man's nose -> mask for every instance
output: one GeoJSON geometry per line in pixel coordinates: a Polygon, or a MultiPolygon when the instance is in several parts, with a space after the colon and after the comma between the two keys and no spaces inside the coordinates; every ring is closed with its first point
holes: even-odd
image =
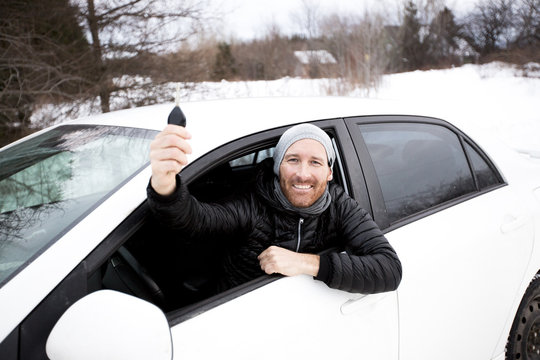
{"type": "Polygon", "coordinates": [[[302,179],[307,179],[309,176],[309,168],[307,163],[303,163],[302,161],[297,168],[297,177],[298,177],[302,179]]]}

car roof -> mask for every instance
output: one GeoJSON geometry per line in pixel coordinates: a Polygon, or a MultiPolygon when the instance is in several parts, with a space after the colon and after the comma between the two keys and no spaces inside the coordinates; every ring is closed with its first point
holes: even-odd
{"type": "MultiPolygon", "coordinates": [[[[192,135],[193,159],[221,145],[243,136],[277,127],[303,122],[351,116],[403,114],[412,115],[435,116],[422,107],[422,111],[415,110],[413,104],[394,101],[340,97],[275,97],[271,98],[248,98],[198,101],[181,103],[180,106],[187,119],[186,127],[192,135]]],[[[167,103],[111,112],[87,117],[68,122],[72,124],[93,124],[122,126],[149,129],[160,131],[166,126],[168,114],[174,108],[174,103],[167,103]]]]}
{"type": "MultiPolygon", "coordinates": [[[[247,135],[278,127],[304,122],[344,117],[376,115],[405,115],[428,116],[450,121],[455,126],[475,124],[475,121],[465,121],[472,116],[470,110],[456,114],[460,107],[452,106],[443,106],[422,102],[401,101],[382,99],[372,99],[332,96],[323,97],[278,97],[244,98],[196,101],[181,103],[180,106],[187,119],[187,128],[192,135],[191,143],[193,150],[190,161],[209,151],[229,142],[247,135]],[[460,123],[456,120],[465,120],[460,123]]],[[[146,106],[88,116],[66,122],[55,126],[73,124],[105,125],[140,128],[160,131],[166,126],[168,116],[175,104],[170,103],[146,106]]],[[[25,139],[20,140],[5,147],[9,147],[25,139]]],[[[35,136],[42,131],[29,136],[35,136]]]]}
{"type": "MultiPolygon", "coordinates": [[[[396,110],[401,114],[406,111],[408,115],[412,108],[411,104],[397,101],[343,97],[330,97],[282,97],[260,98],[245,98],[197,101],[183,103],[179,104],[188,119],[187,127],[202,124],[206,128],[210,126],[223,130],[238,126],[232,133],[237,134],[242,131],[242,127],[249,127],[250,133],[290,124],[302,122],[342,117],[370,115],[381,115],[396,114],[396,110]]],[[[174,106],[174,102],[165,104],[153,105],[117,111],[85,117],[69,122],[83,124],[97,124],[123,126],[160,130],[165,126],[168,115],[174,106]]],[[[410,115],[425,115],[425,109],[420,109],[424,112],[410,115]]],[[[221,134],[225,137],[230,131],[221,134]]]]}

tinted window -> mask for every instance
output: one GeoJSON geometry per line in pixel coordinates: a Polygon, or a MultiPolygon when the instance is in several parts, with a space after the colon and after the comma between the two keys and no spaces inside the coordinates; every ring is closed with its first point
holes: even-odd
{"type": "Polygon", "coordinates": [[[392,222],[471,192],[475,191],[474,181],[464,153],[457,135],[448,129],[441,126],[426,124],[385,123],[360,125],[360,129],[372,159],[381,187],[389,219],[392,222]]]}
{"type": "Polygon", "coordinates": [[[0,152],[0,284],[5,280],[35,254],[69,228],[83,214],[106,198],[108,193],[128,179],[148,162],[149,145],[156,132],[146,130],[103,126],[61,126],[0,152]]]}
{"type": "Polygon", "coordinates": [[[470,144],[466,143],[465,142],[465,146],[470,158],[478,184],[479,189],[481,190],[501,183],[498,176],[495,172],[481,156],[470,144]]]}

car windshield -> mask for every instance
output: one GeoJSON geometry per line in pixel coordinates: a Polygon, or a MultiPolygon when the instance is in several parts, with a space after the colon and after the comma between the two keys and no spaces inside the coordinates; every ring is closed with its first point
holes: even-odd
{"type": "Polygon", "coordinates": [[[0,152],[0,286],[34,257],[66,232],[119,187],[138,172],[149,162],[149,144],[157,132],[149,130],[106,126],[63,125],[8,148],[0,152]]]}

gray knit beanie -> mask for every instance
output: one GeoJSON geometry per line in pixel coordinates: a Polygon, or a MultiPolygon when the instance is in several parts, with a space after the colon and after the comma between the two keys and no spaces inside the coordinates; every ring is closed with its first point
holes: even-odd
{"type": "Polygon", "coordinates": [[[320,128],[311,124],[306,123],[294,126],[284,132],[276,146],[273,156],[274,161],[274,165],[273,169],[275,174],[279,177],[279,171],[280,165],[287,150],[291,145],[300,140],[305,139],[312,139],[317,141],[323,145],[326,151],[329,166],[332,168],[335,158],[335,154],[330,137],[320,128]]]}

